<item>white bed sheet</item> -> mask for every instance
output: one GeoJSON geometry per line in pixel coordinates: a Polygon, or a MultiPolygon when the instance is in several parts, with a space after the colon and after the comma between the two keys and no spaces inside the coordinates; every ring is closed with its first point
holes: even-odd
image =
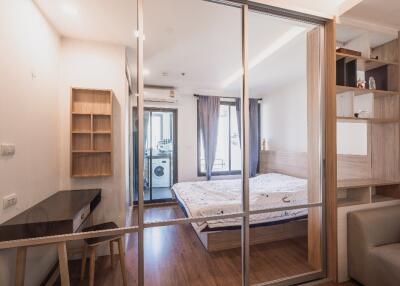
{"type": "MultiPolygon", "coordinates": [[[[232,180],[217,180],[207,181],[185,182],[174,184],[173,189],[176,197],[185,209],[188,217],[200,217],[216,215],[236,213],[241,211],[241,179],[234,179],[232,180]]],[[[304,204],[307,204],[307,180],[277,173],[267,173],[249,179],[249,192],[250,210],[254,210],[304,204]]],[[[250,225],[292,219],[307,215],[307,209],[299,209],[277,212],[252,215],[250,218],[250,225]]],[[[233,218],[231,219],[222,219],[192,224],[196,231],[200,231],[207,227],[211,230],[214,228],[237,226],[241,224],[241,218],[233,218]]]]}

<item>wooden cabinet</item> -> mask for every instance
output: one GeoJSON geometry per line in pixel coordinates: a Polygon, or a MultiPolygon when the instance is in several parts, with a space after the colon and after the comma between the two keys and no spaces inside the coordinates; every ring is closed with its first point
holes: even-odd
{"type": "Polygon", "coordinates": [[[71,177],[87,177],[112,176],[112,143],[113,139],[112,124],[113,115],[112,114],[112,106],[113,94],[112,90],[89,89],[81,88],[71,88],[71,138],[70,142],[71,154],[71,177]]]}

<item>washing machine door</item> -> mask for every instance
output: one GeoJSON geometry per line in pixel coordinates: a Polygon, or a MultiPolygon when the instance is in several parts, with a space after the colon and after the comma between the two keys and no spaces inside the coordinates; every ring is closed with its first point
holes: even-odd
{"type": "Polygon", "coordinates": [[[154,169],[154,175],[158,177],[160,177],[164,176],[165,173],[164,168],[163,166],[156,166],[154,169]]]}
{"type": "Polygon", "coordinates": [[[169,159],[163,159],[165,158],[161,159],[153,159],[152,174],[152,187],[167,188],[171,187],[170,186],[170,168],[169,159]]]}

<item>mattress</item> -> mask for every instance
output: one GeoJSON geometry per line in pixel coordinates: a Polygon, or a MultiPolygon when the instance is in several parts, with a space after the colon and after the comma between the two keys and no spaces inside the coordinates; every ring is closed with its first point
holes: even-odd
{"type": "MultiPolygon", "coordinates": [[[[172,189],[178,202],[183,209],[187,217],[192,218],[229,214],[241,212],[241,179],[234,179],[232,180],[217,180],[207,181],[185,182],[175,184],[172,189]]],[[[307,180],[278,173],[269,173],[260,175],[249,179],[249,196],[250,210],[257,210],[305,204],[308,202],[307,197],[307,180]]],[[[295,209],[268,213],[250,215],[250,226],[274,224],[307,217],[307,209],[295,209]]],[[[192,224],[196,231],[214,231],[224,229],[231,229],[240,227],[241,223],[241,218],[230,218],[228,219],[221,219],[202,222],[192,224]]]]}

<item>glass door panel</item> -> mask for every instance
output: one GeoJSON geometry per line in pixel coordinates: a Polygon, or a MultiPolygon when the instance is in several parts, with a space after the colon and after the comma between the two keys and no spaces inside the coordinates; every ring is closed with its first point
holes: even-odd
{"type": "MultiPolygon", "coordinates": [[[[176,110],[168,109],[149,108],[145,107],[144,114],[144,166],[143,170],[144,188],[144,202],[154,202],[167,201],[172,199],[172,195],[171,188],[177,177],[176,168],[176,130],[175,126],[176,118],[176,110]]],[[[135,200],[137,203],[137,184],[135,190],[135,200]]],[[[134,114],[136,113],[134,109],[134,114]]]]}
{"type": "Polygon", "coordinates": [[[250,135],[250,168],[257,166],[254,162],[258,150],[259,172],[250,172],[249,192],[250,210],[250,283],[271,283],[277,280],[285,281],[287,285],[307,281],[323,275],[322,224],[322,190],[321,115],[319,86],[319,26],[273,16],[249,10],[248,16],[249,50],[250,135]],[[256,126],[260,126],[259,130],[260,134],[256,134],[256,126]]]}

